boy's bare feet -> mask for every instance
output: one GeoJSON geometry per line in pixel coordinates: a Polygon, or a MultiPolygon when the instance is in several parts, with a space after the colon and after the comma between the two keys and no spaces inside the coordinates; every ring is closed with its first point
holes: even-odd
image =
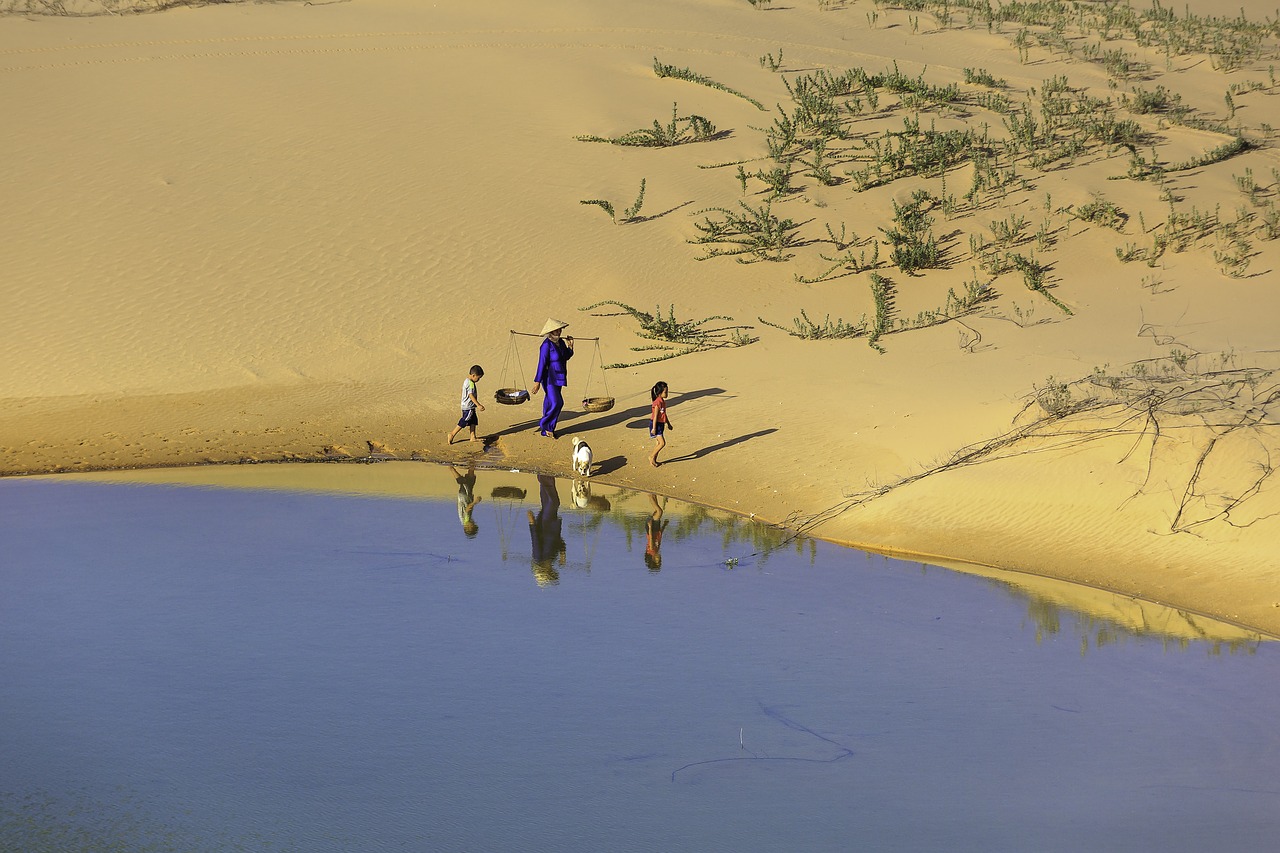
{"type": "Polygon", "coordinates": [[[656,468],[661,466],[662,463],[660,463],[655,460],[651,458],[650,461],[652,466],[656,468]]]}

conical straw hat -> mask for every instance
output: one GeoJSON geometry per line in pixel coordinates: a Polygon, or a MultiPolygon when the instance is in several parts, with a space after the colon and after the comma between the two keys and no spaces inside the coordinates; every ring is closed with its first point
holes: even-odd
{"type": "Polygon", "coordinates": [[[557,330],[567,327],[568,323],[559,321],[549,317],[539,334],[545,336],[557,330]]]}

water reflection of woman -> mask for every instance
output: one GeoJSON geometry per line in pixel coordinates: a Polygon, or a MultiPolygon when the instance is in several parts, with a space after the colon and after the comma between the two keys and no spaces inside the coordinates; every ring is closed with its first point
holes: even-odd
{"type": "Polygon", "coordinates": [[[651,572],[658,572],[661,568],[661,555],[660,551],[663,532],[669,522],[663,516],[664,512],[665,500],[660,505],[656,495],[649,493],[649,499],[653,506],[653,511],[650,517],[646,522],[647,541],[644,559],[646,565],[651,572]]]}
{"type": "Polygon", "coordinates": [[[562,521],[558,513],[560,501],[554,476],[538,475],[540,495],[540,509],[538,515],[529,510],[528,515],[532,546],[532,571],[539,586],[555,585],[559,579],[556,563],[563,565],[567,555],[567,544],[562,535],[562,521]]]}

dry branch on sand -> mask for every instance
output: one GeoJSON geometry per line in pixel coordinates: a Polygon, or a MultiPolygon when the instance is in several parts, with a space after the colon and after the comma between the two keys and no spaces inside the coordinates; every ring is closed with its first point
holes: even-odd
{"type": "Polygon", "coordinates": [[[1145,474],[1129,500],[1145,495],[1167,494],[1167,533],[1201,535],[1217,524],[1242,529],[1280,513],[1273,500],[1259,499],[1266,488],[1275,486],[1273,475],[1280,460],[1280,350],[1258,354],[1258,365],[1235,366],[1236,355],[1206,356],[1175,351],[1171,356],[1134,363],[1123,374],[1101,370],[1068,384],[1051,379],[1032,394],[1007,433],[957,450],[946,462],[872,489],[856,491],[834,506],[791,524],[799,532],[807,531],[843,513],[928,478],[973,465],[1025,455],[1060,451],[1115,438],[1130,440],[1118,462],[1145,451],[1145,474]]]}

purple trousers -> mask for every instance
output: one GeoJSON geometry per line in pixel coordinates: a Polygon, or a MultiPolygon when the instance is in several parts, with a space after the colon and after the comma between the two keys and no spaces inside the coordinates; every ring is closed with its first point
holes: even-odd
{"type": "Polygon", "coordinates": [[[539,422],[540,432],[554,433],[564,405],[562,386],[552,385],[544,385],[544,394],[543,415],[539,422]]]}

